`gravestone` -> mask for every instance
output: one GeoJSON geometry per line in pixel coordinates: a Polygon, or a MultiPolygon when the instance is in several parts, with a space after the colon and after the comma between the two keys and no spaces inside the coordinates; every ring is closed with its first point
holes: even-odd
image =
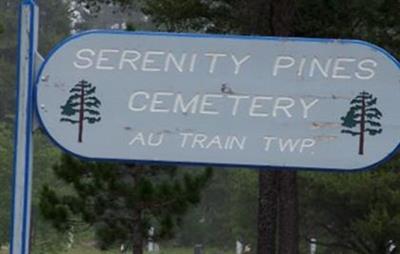
{"type": "Polygon", "coordinates": [[[204,246],[201,244],[196,244],[194,248],[194,254],[204,254],[204,246]]]}

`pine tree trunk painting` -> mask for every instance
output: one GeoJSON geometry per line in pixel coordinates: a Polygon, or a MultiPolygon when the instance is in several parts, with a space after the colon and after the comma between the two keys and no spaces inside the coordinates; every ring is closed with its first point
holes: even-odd
{"type": "Polygon", "coordinates": [[[360,128],[359,146],[359,154],[362,155],[364,154],[364,141],[365,123],[365,98],[366,97],[362,96],[361,103],[361,111],[360,128]]]}
{"type": "Polygon", "coordinates": [[[365,134],[372,136],[382,133],[381,123],[379,121],[383,116],[379,109],[374,106],[377,104],[377,98],[371,94],[364,91],[351,100],[350,104],[352,105],[348,112],[347,112],[346,116],[341,117],[343,129],[342,128],[341,133],[345,133],[349,134],[353,136],[359,136],[358,153],[360,155],[364,155],[365,149],[365,134]],[[352,129],[357,128],[358,126],[358,131],[352,129]]]}
{"type": "Polygon", "coordinates": [[[86,121],[89,124],[93,124],[101,121],[100,113],[98,109],[100,108],[101,104],[100,100],[93,95],[96,93],[96,87],[90,83],[84,80],[79,81],[69,92],[71,95],[66,101],[65,105],[61,106],[61,114],[63,117],[59,120],[62,122],[68,122],[74,125],[78,123],[78,143],[82,143],[83,139],[84,125],[86,121]],[[77,115],[77,119],[73,117],[77,115]]]}
{"type": "Polygon", "coordinates": [[[83,128],[84,110],[84,90],[83,86],[80,87],[81,91],[80,96],[80,101],[79,120],[79,125],[78,142],[80,143],[82,142],[83,128]]]}

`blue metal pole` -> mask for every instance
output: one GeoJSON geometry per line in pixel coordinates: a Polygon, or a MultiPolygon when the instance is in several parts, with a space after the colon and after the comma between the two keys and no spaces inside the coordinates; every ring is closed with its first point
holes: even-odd
{"type": "Polygon", "coordinates": [[[32,161],[33,147],[32,143],[33,105],[33,90],[35,75],[35,57],[37,49],[38,31],[38,8],[36,4],[33,0],[22,0],[20,7],[18,45],[17,88],[17,108],[15,128],[14,161],[13,186],[12,223],[10,246],[10,254],[28,254],[30,250],[30,229],[31,207],[32,165],[32,161]]]}

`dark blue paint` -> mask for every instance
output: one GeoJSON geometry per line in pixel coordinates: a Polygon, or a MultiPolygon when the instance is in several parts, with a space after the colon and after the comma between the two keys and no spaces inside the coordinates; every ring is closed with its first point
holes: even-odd
{"type": "MultiPolygon", "coordinates": [[[[21,63],[21,36],[21,29],[22,3],[19,7],[18,33],[18,37],[17,58],[17,75],[16,82],[17,80],[16,87],[16,116],[14,130],[14,143],[13,166],[13,184],[12,188],[13,192],[11,208],[12,213],[10,227],[10,236],[14,235],[14,226],[15,212],[14,208],[15,204],[15,199],[16,177],[16,153],[18,146],[18,137],[17,132],[19,125],[18,117],[19,113],[19,86],[20,78],[19,71],[21,63]]],[[[10,253],[13,253],[14,246],[13,245],[13,240],[11,236],[10,239],[10,253]]]]}

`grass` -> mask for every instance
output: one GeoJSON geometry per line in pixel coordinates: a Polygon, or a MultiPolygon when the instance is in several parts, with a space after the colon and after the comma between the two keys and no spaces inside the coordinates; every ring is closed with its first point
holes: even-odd
{"type": "MultiPolygon", "coordinates": [[[[66,252],[61,252],[64,254],[116,254],[120,254],[122,253],[118,251],[120,250],[101,251],[93,247],[81,246],[76,246],[70,250],[66,252]]],[[[160,252],[156,253],[159,254],[192,254],[194,253],[193,248],[162,248],[161,246],[160,252]]],[[[206,254],[233,254],[233,250],[232,252],[224,252],[224,251],[213,248],[208,249],[206,248],[204,252],[206,254]]],[[[0,250],[0,254],[8,254],[8,251],[4,250],[0,250]]],[[[147,252],[145,252],[145,254],[150,254],[147,252]]],[[[128,252],[128,254],[132,253],[128,252]]]]}
{"type": "MultiPolygon", "coordinates": [[[[101,251],[96,249],[92,247],[76,247],[65,253],[72,254],[114,254],[121,253],[117,250],[105,251],[101,251]]],[[[162,248],[161,246],[160,252],[156,253],[159,254],[193,254],[194,252],[193,248],[162,248]]],[[[224,252],[220,250],[213,248],[208,249],[206,248],[204,252],[206,254],[233,254],[233,250],[232,252],[224,252]]],[[[150,254],[147,252],[143,253],[146,254],[150,254]]],[[[130,253],[132,252],[127,252],[130,253]]]]}

